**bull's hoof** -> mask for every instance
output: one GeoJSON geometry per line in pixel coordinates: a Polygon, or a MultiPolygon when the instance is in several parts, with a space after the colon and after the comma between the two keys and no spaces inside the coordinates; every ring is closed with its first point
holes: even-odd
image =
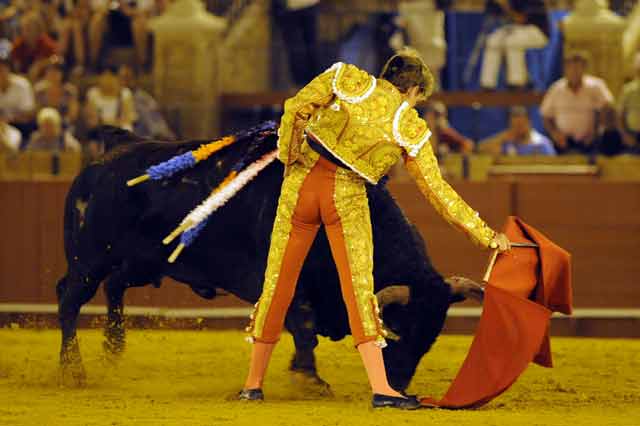
{"type": "Polygon", "coordinates": [[[63,343],[60,355],[60,366],[59,385],[66,387],[84,387],[86,384],[86,374],[80,353],[78,341],[76,337],[74,337],[63,343]]]}
{"type": "Polygon", "coordinates": [[[107,363],[112,365],[118,363],[122,358],[124,351],[124,344],[119,345],[107,340],[102,343],[103,349],[103,360],[107,363]]]}
{"type": "Polygon", "coordinates": [[[105,340],[103,343],[103,348],[105,352],[110,355],[119,355],[123,353],[125,348],[125,331],[122,325],[118,326],[107,326],[104,331],[105,340]]]}
{"type": "Polygon", "coordinates": [[[82,362],[61,362],[60,367],[59,382],[59,386],[73,388],[85,387],[87,379],[86,373],[82,362]]]}
{"type": "Polygon", "coordinates": [[[113,339],[107,338],[102,344],[105,354],[111,356],[118,356],[122,355],[125,349],[125,343],[123,339],[113,339]]]}
{"type": "Polygon", "coordinates": [[[303,394],[318,397],[318,396],[325,397],[332,397],[333,393],[329,384],[320,377],[318,375],[315,371],[301,370],[291,370],[291,379],[294,385],[300,388],[303,394]]]}

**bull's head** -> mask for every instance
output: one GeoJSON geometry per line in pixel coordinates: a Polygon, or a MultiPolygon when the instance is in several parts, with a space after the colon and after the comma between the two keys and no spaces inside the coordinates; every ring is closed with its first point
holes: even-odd
{"type": "Polygon", "coordinates": [[[398,390],[403,391],[407,388],[423,355],[429,350],[441,330],[448,307],[450,302],[463,300],[468,297],[481,300],[482,292],[482,287],[471,280],[459,277],[452,277],[445,280],[444,285],[434,288],[430,288],[428,293],[421,294],[420,289],[413,286],[401,285],[395,285],[386,287],[376,293],[384,324],[389,334],[387,338],[388,345],[383,352],[388,378],[391,386],[398,390]]]}

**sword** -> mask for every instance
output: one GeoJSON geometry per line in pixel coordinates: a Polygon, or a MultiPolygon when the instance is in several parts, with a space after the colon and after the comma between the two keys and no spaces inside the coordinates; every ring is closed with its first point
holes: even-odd
{"type": "MultiPolygon", "coordinates": [[[[488,266],[483,278],[483,284],[487,284],[498,255],[500,250],[494,249],[488,266]]],[[[539,246],[534,243],[527,243],[511,242],[510,244],[512,248],[538,248],[539,246]]]]}

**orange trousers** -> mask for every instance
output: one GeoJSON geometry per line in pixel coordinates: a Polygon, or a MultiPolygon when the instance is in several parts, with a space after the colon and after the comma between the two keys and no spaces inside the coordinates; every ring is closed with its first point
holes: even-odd
{"type": "Polygon", "coordinates": [[[373,292],[373,249],[369,208],[364,180],[353,172],[338,166],[311,150],[305,142],[303,146],[302,159],[290,166],[286,173],[282,188],[272,234],[262,294],[251,316],[251,323],[247,330],[251,335],[248,340],[274,344],[279,340],[288,308],[294,295],[297,281],[305,259],[321,225],[325,226],[333,258],[337,268],[343,299],[347,308],[350,328],[356,346],[361,343],[374,340],[380,347],[385,345],[384,337],[387,333],[383,329],[376,298],[373,292]]]}

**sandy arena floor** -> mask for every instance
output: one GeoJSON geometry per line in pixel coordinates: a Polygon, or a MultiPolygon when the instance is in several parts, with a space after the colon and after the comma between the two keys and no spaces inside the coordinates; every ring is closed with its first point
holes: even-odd
{"type": "MultiPolygon", "coordinates": [[[[317,352],[319,371],[322,377],[332,384],[334,397],[311,395],[302,399],[302,385],[293,381],[286,368],[293,349],[290,337],[284,336],[274,355],[265,387],[267,402],[255,404],[228,400],[242,385],[248,363],[250,348],[240,332],[154,331],[130,331],[126,353],[117,364],[107,362],[102,355],[102,336],[98,330],[80,330],[80,342],[88,377],[88,386],[81,389],[60,388],[57,380],[58,330],[43,331],[4,329],[0,331],[0,425],[322,425],[548,425],[640,425],[640,340],[575,339],[557,338],[552,341],[556,365],[551,371],[533,365],[511,389],[488,406],[475,411],[422,410],[409,412],[391,410],[375,411],[369,408],[370,395],[364,371],[349,338],[337,343],[322,340],[317,352]]],[[[423,361],[409,391],[421,394],[442,395],[463,358],[470,342],[469,337],[443,336],[423,361]]]]}

